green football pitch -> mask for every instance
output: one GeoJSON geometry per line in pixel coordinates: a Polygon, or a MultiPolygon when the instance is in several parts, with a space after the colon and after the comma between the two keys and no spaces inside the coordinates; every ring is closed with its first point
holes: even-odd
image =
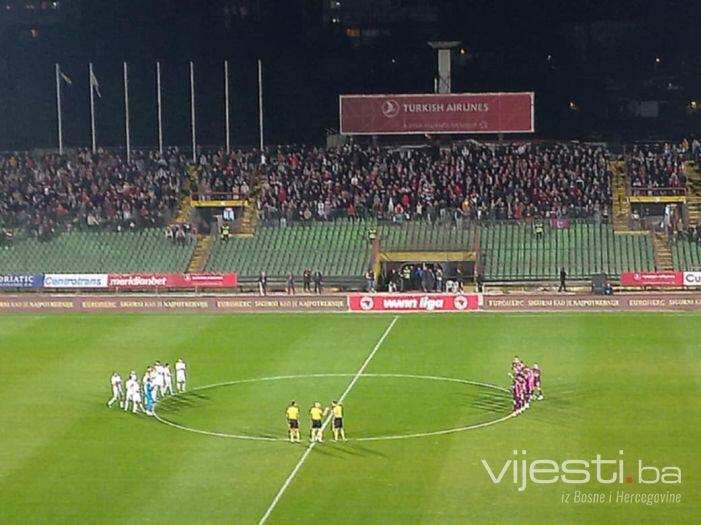
{"type": "Polygon", "coordinates": [[[701,316],[696,314],[507,314],[370,316],[352,315],[52,315],[0,315],[0,524],[53,523],[159,523],[254,524],[319,523],[360,524],[567,523],[701,523],[701,316]],[[155,360],[173,362],[182,355],[190,373],[188,392],[159,403],[158,419],[107,407],[110,374],[116,369],[124,379],[133,368],[140,374],[155,360]],[[544,397],[523,414],[510,418],[509,369],[514,354],[542,366],[544,397]],[[326,406],[343,396],[348,442],[335,444],[327,427],[324,443],[308,447],[308,409],[317,399],[326,406]],[[285,407],[294,398],[302,408],[302,445],[286,443],[285,407]],[[567,478],[567,461],[581,472],[567,478]],[[595,463],[597,457],[617,462],[611,467],[595,463]],[[524,489],[521,476],[525,464],[527,475],[524,489]]]}

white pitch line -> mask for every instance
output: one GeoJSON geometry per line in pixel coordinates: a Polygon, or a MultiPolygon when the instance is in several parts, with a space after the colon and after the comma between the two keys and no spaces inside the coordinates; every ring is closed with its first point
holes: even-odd
{"type": "MultiPolygon", "coordinates": [[[[265,513],[260,520],[258,525],[265,524],[286,491],[315,447],[317,443],[315,440],[306,450],[292,471],[283,484],[265,513]]],[[[369,364],[398,320],[398,316],[395,316],[369,355],[365,360],[339,399],[339,403],[342,403],[369,364]]],[[[323,423],[321,429],[322,435],[333,414],[329,414],[323,423]]]]}
{"type": "MultiPolygon", "coordinates": [[[[442,435],[482,428],[503,422],[515,416],[514,412],[495,420],[448,429],[424,432],[419,433],[351,438],[347,441],[372,441],[406,439],[442,435]]],[[[507,388],[493,384],[478,381],[441,376],[389,373],[364,373],[359,377],[368,378],[402,378],[440,381],[471,385],[490,389],[506,393],[511,391],[507,388]]],[[[242,379],[201,386],[191,389],[190,392],[199,391],[226,386],[249,383],[304,378],[353,377],[352,373],[317,373],[313,374],[281,375],[258,378],[242,379]]],[[[287,438],[277,438],[258,436],[233,434],[203,430],[187,427],[163,418],[157,413],[157,403],[154,412],[155,419],[162,423],[177,429],[209,436],[256,441],[287,442],[287,438]]]]}

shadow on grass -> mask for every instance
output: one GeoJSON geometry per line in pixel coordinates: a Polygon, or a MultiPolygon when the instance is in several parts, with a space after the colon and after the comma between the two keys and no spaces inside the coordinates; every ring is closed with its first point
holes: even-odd
{"type": "Polygon", "coordinates": [[[193,392],[165,398],[160,400],[157,405],[158,413],[169,414],[176,413],[180,410],[186,408],[193,408],[202,405],[204,401],[209,401],[210,398],[201,394],[193,392]]]}

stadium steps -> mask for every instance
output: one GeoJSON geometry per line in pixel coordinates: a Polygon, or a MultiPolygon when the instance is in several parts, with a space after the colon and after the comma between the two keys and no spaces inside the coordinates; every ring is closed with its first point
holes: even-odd
{"type": "Polygon", "coordinates": [[[263,182],[262,171],[256,170],[249,175],[250,186],[252,190],[244,208],[243,216],[240,229],[232,235],[233,237],[248,238],[253,237],[256,232],[258,217],[257,207],[258,197],[263,182]]]}
{"type": "Polygon", "coordinates": [[[193,251],[192,256],[188,264],[187,269],[187,273],[199,273],[203,271],[211,253],[213,243],[211,235],[198,234],[197,238],[197,242],[193,251]]]}
{"type": "Polygon", "coordinates": [[[178,224],[183,224],[189,222],[192,209],[192,198],[189,196],[184,196],[181,200],[173,223],[178,224]]]}
{"type": "Polygon", "coordinates": [[[669,271],[674,269],[672,252],[670,249],[668,237],[664,234],[659,233],[655,233],[653,240],[654,253],[655,267],[657,271],[669,271]]]}
{"type": "Polygon", "coordinates": [[[253,237],[255,234],[257,223],[257,198],[253,196],[248,199],[244,208],[244,209],[240,230],[232,235],[235,237],[253,237]]]}
{"type": "Polygon", "coordinates": [[[613,208],[614,232],[625,232],[630,231],[630,207],[628,202],[626,170],[625,161],[610,161],[610,169],[612,176],[612,198],[613,208]]]}
{"type": "Polygon", "coordinates": [[[696,226],[701,220],[701,173],[698,166],[693,162],[689,162],[687,165],[687,203],[689,215],[689,220],[691,225],[696,226]]]}
{"type": "Polygon", "coordinates": [[[183,184],[183,195],[180,200],[177,213],[172,223],[179,224],[183,224],[190,221],[192,206],[191,189],[197,186],[197,182],[199,178],[199,173],[197,167],[191,164],[188,168],[188,175],[183,184]]]}

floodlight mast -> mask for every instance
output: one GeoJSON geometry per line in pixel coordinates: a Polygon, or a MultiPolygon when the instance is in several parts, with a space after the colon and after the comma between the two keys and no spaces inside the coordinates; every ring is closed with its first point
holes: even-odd
{"type": "Polygon", "coordinates": [[[435,91],[438,93],[451,93],[451,51],[462,43],[459,41],[429,41],[428,45],[437,51],[438,67],[438,76],[435,83],[435,91]]]}

